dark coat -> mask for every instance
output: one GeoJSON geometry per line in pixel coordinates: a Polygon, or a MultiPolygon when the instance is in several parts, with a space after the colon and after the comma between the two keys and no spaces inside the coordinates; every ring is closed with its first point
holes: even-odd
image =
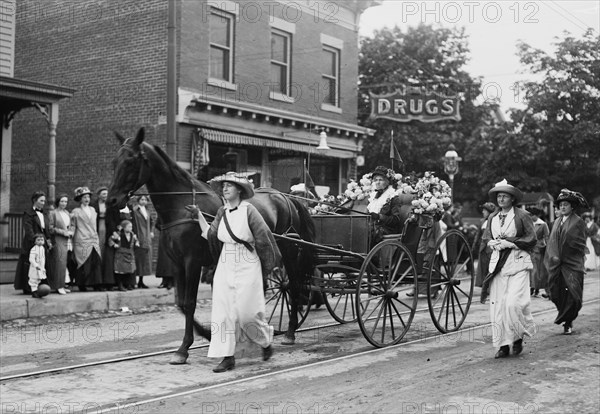
{"type": "MultiPolygon", "coordinates": [[[[494,277],[503,267],[511,253],[512,249],[506,249],[501,251],[499,260],[494,272],[490,273],[488,271],[492,250],[487,243],[493,239],[491,230],[492,220],[502,211],[496,211],[489,216],[487,225],[482,238],[482,242],[485,247],[480,256],[481,264],[483,271],[486,275],[483,281],[481,296],[483,302],[489,294],[489,288],[494,277]]],[[[514,207],[514,212],[515,215],[514,222],[516,229],[516,237],[507,237],[506,240],[512,242],[520,249],[529,253],[532,252],[537,242],[533,221],[528,213],[519,208],[514,207]]]]}
{"type": "Polygon", "coordinates": [[[24,232],[19,259],[15,275],[14,284],[14,288],[17,290],[29,291],[29,259],[30,250],[35,245],[34,235],[38,233],[44,234],[46,241],[45,247],[46,261],[46,271],[47,277],[51,280],[52,276],[53,260],[50,254],[51,237],[48,211],[43,212],[45,226],[42,230],[40,219],[32,207],[24,211],[22,224],[24,232]]]}
{"type": "Polygon", "coordinates": [[[555,222],[547,244],[544,260],[544,264],[548,272],[548,282],[550,297],[559,309],[559,317],[555,323],[560,323],[564,320],[573,321],[582,305],[583,283],[586,241],[585,234],[585,224],[579,216],[572,214],[561,227],[559,220],[555,222]],[[572,301],[564,301],[564,294],[572,296],[572,301]],[[565,284],[568,289],[568,294],[564,289],[565,284]],[[566,306],[571,309],[561,309],[566,306]]]}

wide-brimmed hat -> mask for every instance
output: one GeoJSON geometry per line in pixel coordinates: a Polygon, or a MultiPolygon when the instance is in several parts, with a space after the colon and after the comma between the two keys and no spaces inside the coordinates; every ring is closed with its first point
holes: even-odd
{"type": "Polygon", "coordinates": [[[215,177],[209,181],[211,188],[220,195],[222,195],[222,182],[229,182],[237,185],[241,188],[240,199],[248,199],[254,197],[254,185],[249,181],[247,177],[238,174],[234,172],[226,172],[228,173],[215,177]]]}
{"type": "Polygon", "coordinates": [[[561,201],[567,201],[571,204],[573,208],[580,206],[586,208],[590,208],[586,200],[581,193],[569,190],[565,188],[561,190],[557,198],[556,202],[557,206],[561,201]]]}
{"type": "Polygon", "coordinates": [[[92,194],[88,187],[79,187],[74,190],[74,201],[79,202],[84,195],[86,195],[86,194],[91,196],[92,194]]]}
{"type": "Polygon", "coordinates": [[[497,193],[506,193],[512,195],[515,199],[514,204],[518,204],[523,196],[522,191],[512,185],[508,183],[506,179],[503,180],[495,184],[493,188],[489,190],[488,194],[492,197],[496,197],[497,193]]]}
{"type": "Polygon", "coordinates": [[[489,212],[489,213],[493,213],[496,209],[496,205],[494,203],[490,202],[487,202],[479,206],[481,210],[485,210],[489,212]]]}
{"type": "Polygon", "coordinates": [[[394,174],[388,169],[382,166],[378,166],[371,172],[371,176],[380,175],[384,177],[389,180],[394,174]]]}
{"type": "Polygon", "coordinates": [[[527,209],[527,210],[529,213],[538,217],[540,217],[544,214],[543,210],[537,207],[533,206],[528,208],[527,209]]]}

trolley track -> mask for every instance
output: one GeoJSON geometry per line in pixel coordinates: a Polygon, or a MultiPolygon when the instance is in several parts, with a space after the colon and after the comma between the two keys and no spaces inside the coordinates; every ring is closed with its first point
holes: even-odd
{"type": "MultiPolygon", "coordinates": [[[[33,371],[0,377],[0,382],[4,382],[12,380],[17,380],[51,374],[59,374],[64,372],[99,366],[107,365],[165,355],[173,353],[176,349],[171,349],[144,353],[88,362],[84,363],[33,371]]],[[[451,336],[462,332],[466,330],[485,327],[489,325],[488,323],[470,325],[455,332],[444,334],[434,331],[424,336],[420,336],[419,339],[410,339],[388,347],[369,349],[356,352],[341,357],[331,358],[325,360],[303,365],[301,366],[317,365],[322,364],[328,361],[338,360],[366,354],[415,343],[426,341],[433,338],[443,336],[451,336]]],[[[157,399],[172,398],[178,396],[187,395],[204,389],[208,389],[241,382],[276,374],[288,370],[293,370],[301,368],[301,367],[292,367],[274,371],[256,376],[246,377],[232,381],[218,384],[193,391],[188,391],[181,393],[176,393],[169,397],[162,397],[157,399]]],[[[304,333],[337,327],[351,325],[335,322],[333,323],[321,324],[298,329],[296,333],[304,333]]],[[[189,350],[196,350],[206,348],[210,345],[206,344],[193,345],[189,350]]],[[[554,311],[554,308],[550,308],[539,311],[533,313],[533,315],[539,315],[554,311]]],[[[426,313],[430,311],[426,306],[417,310],[417,313],[426,313]]],[[[595,299],[584,301],[584,305],[594,303],[600,301],[600,299],[595,299]]]]}
{"type": "MultiPolygon", "coordinates": [[[[54,374],[62,372],[92,367],[142,359],[171,354],[177,350],[176,348],[149,352],[126,356],[88,362],[84,363],[33,371],[0,377],[0,382],[18,379],[22,379],[32,377],[49,374],[54,374]]],[[[331,322],[333,323],[320,324],[298,329],[296,333],[303,333],[347,325],[347,323],[331,322]]],[[[203,344],[193,345],[189,348],[189,351],[207,348],[209,346],[208,342],[203,344]]],[[[417,313],[422,313],[429,312],[427,308],[417,309],[417,313]]]]}
{"type": "MultiPolygon", "coordinates": [[[[261,379],[265,379],[271,377],[282,374],[311,368],[372,354],[380,353],[418,343],[423,343],[435,338],[444,337],[460,336],[464,331],[488,327],[492,324],[488,322],[486,323],[474,324],[456,331],[443,334],[438,332],[416,339],[409,340],[401,343],[382,348],[372,348],[365,350],[360,350],[343,356],[335,357],[290,367],[286,367],[259,374],[249,375],[231,380],[224,381],[216,384],[206,385],[183,391],[174,392],[162,395],[156,397],[122,403],[105,405],[101,407],[101,412],[112,412],[130,409],[137,409],[141,406],[161,402],[165,400],[183,397],[207,391],[261,379]]],[[[553,308],[549,308],[531,313],[535,316],[537,316],[557,311],[553,308]]],[[[600,302],[600,298],[583,301],[583,305],[600,302]]]]}

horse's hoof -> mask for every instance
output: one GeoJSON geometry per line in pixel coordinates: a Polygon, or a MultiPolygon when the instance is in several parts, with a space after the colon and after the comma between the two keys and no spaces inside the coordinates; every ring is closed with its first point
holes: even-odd
{"type": "Polygon", "coordinates": [[[295,345],[295,338],[290,338],[286,336],[285,336],[281,343],[283,345],[295,345]]]}
{"type": "Polygon", "coordinates": [[[172,357],[169,363],[169,364],[173,365],[177,365],[186,364],[188,356],[180,353],[175,353],[172,357]]]}

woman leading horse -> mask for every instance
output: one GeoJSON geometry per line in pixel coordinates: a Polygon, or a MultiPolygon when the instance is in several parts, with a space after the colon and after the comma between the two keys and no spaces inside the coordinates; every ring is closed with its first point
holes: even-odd
{"type": "MultiPolygon", "coordinates": [[[[184,337],[181,345],[171,360],[171,364],[182,364],[187,361],[189,348],[194,341],[193,330],[206,339],[211,339],[210,330],[198,323],[194,318],[198,288],[202,266],[213,265],[213,259],[210,254],[207,241],[203,238],[199,227],[184,206],[196,203],[204,213],[214,216],[223,203],[221,199],[208,184],[194,179],[190,174],[181,168],[158,147],[144,142],[144,128],[138,131],[135,138],[126,139],[116,133],[121,145],[113,162],[114,176],[109,191],[108,203],[114,206],[123,206],[134,191],[145,185],[150,195],[162,225],[164,243],[159,247],[166,250],[169,262],[177,272],[175,279],[178,306],[185,316],[186,320],[184,337]]],[[[272,232],[276,234],[295,232],[305,241],[314,242],[314,224],[306,208],[299,203],[274,190],[258,191],[249,203],[255,206],[272,232]]],[[[314,267],[313,250],[299,247],[290,241],[278,240],[278,244],[290,282],[291,301],[290,317],[285,343],[294,343],[298,319],[298,300],[314,267]]]]}

